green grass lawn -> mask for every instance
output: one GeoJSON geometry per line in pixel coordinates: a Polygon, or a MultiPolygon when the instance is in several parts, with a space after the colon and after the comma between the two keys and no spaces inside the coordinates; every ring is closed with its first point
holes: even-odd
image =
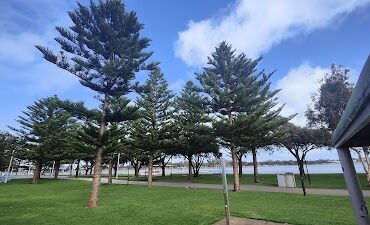
{"type": "MultiPolygon", "coordinates": [[[[89,209],[84,207],[90,191],[90,182],[66,180],[61,181],[43,180],[37,185],[30,184],[30,180],[13,180],[7,184],[0,184],[0,224],[5,225],[33,224],[37,225],[48,224],[78,225],[111,224],[144,225],[154,224],[159,225],[163,224],[180,225],[212,224],[223,217],[223,193],[219,190],[158,187],[148,188],[144,186],[128,185],[103,185],[101,193],[101,206],[96,209],[89,209]]],[[[340,225],[346,225],[355,224],[350,202],[348,197],[317,196],[311,195],[306,197],[296,194],[255,192],[242,192],[238,193],[230,193],[230,206],[232,215],[236,216],[261,219],[288,223],[292,224],[325,225],[333,224],[340,225]]]]}
{"type": "MultiPolygon", "coordinates": [[[[343,174],[310,174],[311,182],[311,186],[306,178],[305,183],[307,188],[320,188],[341,189],[345,189],[346,187],[344,179],[343,174]]],[[[155,176],[154,181],[180,182],[206,183],[213,184],[221,184],[222,182],[220,175],[204,174],[200,174],[200,176],[192,178],[189,182],[187,175],[175,174],[171,177],[172,176],[161,177],[163,176],[155,176]]],[[[260,174],[260,181],[259,185],[264,185],[277,186],[277,181],[276,174],[260,174]]],[[[244,174],[246,175],[242,175],[240,182],[242,184],[253,184],[253,175],[249,174],[244,174]]],[[[369,189],[366,180],[366,174],[359,174],[359,179],[363,189],[369,189]]],[[[232,175],[227,175],[228,183],[231,184],[233,180],[232,175]]],[[[143,177],[136,178],[131,176],[130,180],[147,180],[143,177]]],[[[297,175],[295,177],[297,186],[301,187],[300,181],[297,175]]]]}

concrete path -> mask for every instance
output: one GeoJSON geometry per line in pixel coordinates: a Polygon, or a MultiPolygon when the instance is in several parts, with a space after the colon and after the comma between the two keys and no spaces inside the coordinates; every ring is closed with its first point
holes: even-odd
{"type": "MultiPolygon", "coordinates": [[[[266,221],[260,220],[248,219],[244,218],[232,217],[230,219],[230,225],[281,225],[284,223],[278,223],[266,221]]],[[[226,221],[227,220],[223,219],[212,225],[226,225],[226,221]]],[[[283,224],[287,225],[286,223],[283,224]]]]}
{"type": "MultiPolygon", "coordinates": [[[[270,192],[289,193],[302,194],[301,188],[281,188],[273,186],[259,185],[241,185],[240,187],[241,191],[253,191],[270,192]]],[[[170,187],[186,188],[203,189],[222,189],[222,184],[215,184],[193,183],[169,182],[153,182],[153,186],[170,187]]],[[[307,194],[321,195],[338,196],[349,196],[347,189],[329,189],[309,188],[306,189],[307,194]]],[[[143,181],[130,181],[129,184],[143,185],[147,185],[147,182],[143,181]]],[[[127,184],[127,180],[117,180],[113,179],[113,184],[127,184]]],[[[364,196],[366,197],[370,197],[370,190],[363,190],[364,196]]],[[[91,181],[93,178],[70,178],[75,179],[91,181]]],[[[102,178],[102,183],[107,183],[107,178],[102,178]]],[[[232,190],[232,185],[229,185],[229,190],[232,190]]]]}

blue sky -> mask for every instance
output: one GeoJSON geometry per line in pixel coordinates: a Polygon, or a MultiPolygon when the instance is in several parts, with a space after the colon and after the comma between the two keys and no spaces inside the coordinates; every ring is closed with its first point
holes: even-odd
{"type": "MultiPolygon", "coordinates": [[[[146,24],[142,34],[152,39],[150,50],[154,51],[153,60],[161,61],[161,66],[172,89],[177,93],[186,81],[195,78],[193,74],[203,66],[207,55],[213,50],[216,44],[223,40],[230,42],[239,52],[244,52],[250,57],[264,56],[259,68],[269,71],[277,70],[272,80],[274,88],[282,88],[279,98],[280,104],[286,104],[283,114],[300,113],[293,122],[300,125],[305,125],[303,113],[310,102],[310,96],[318,86],[318,80],[328,71],[329,65],[334,62],[351,68],[351,79],[354,83],[370,51],[370,1],[362,0],[304,0],[300,1],[288,0],[283,1],[265,0],[261,1],[197,0],[155,0],[126,0],[127,9],[136,11],[140,22],[146,24]]],[[[13,0],[0,2],[0,72],[0,101],[2,108],[0,112],[0,130],[7,130],[7,125],[16,125],[15,120],[28,105],[32,104],[34,100],[56,94],[62,98],[83,101],[90,107],[96,107],[98,103],[93,97],[94,93],[80,85],[74,77],[66,72],[43,60],[41,55],[34,47],[37,43],[58,49],[53,39],[56,35],[54,26],[67,26],[71,24],[66,11],[74,9],[76,5],[75,1],[63,0],[35,0],[31,1],[13,0]]],[[[312,158],[337,158],[333,152],[312,153],[312,158]]],[[[275,154],[272,156],[267,155],[263,158],[276,157],[288,158],[286,154],[275,154]]],[[[136,78],[141,82],[146,79],[146,74],[141,74],[136,78]]]]}

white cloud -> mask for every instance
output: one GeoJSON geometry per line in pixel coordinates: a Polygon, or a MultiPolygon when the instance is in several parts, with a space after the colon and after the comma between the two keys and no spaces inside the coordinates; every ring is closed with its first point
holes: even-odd
{"type": "Polygon", "coordinates": [[[169,89],[175,92],[176,93],[181,92],[181,91],[183,88],[186,82],[182,79],[179,79],[169,85],[169,89]]]}
{"type": "Polygon", "coordinates": [[[15,35],[6,35],[0,36],[0,62],[10,63],[14,65],[21,65],[34,62],[40,58],[40,54],[36,54],[38,53],[35,47],[36,44],[40,44],[45,43],[40,37],[41,36],[31,33],[22,33],[15,35]]]}
{"type": "Polygon", "coordinates": [[[214,17],[197,22],[190,21],[187,29],[178,33],[178,39],[175,44],[175,55],[183,60],[186,64],[194,66],[204,65],[208,56],[213,50],[218,43],[224,40],[230,43],[239,51],[245,52],[250,57],[255,57],[264,52],[267,52],[270,48],[284,40],[305,32],[309,32],[313,30],[326,27],[331,24],[337,19],[370,2],[370,0],[304,0],[300,1],[292,0],[238,0],[233,7],[229,9],[224,17],[214,17]]]}
{"type": "Polygon", "coordinates": [[[54,27],[58,25],[66,26],[70,23],[68,17],[67,11],[73,4],[65,2],[51,2],[43,0],[37,0],[30,2],[25,2],[21,0],[15,0],[13,1],[1,1],[0,6],[2,13],[0,16],[0,25],[2,28],[0,35],[0,77],[2,81],[6,80],[18,84],[17,86],[7,88],[16,90],[25,91],[29,93],[45,93],[59,91],[64,91],[71,88],[78,83],[77,79],[73,78],[73,76],[44,60],[41,53],[35,47],[36,44],[53,47],[57,45],[53,38],[56,34],[54,27]]]}
{"type": "Polygon", "coordinates": [[[278,94],[279,102],[286,104],[282,112],[282,116],[288,116],[297,113],[299,114],[295,117],[290,121],[297,125],[304,126],[306,125],[306,119],[304,115],[308,105],[312,102],[311,99],[312,94],[318,90],[319,86],[319,80],[324,77],[325,73],[329,73],[329,68],[325,68],[318,66],[314,67],[306,63],[304,63],[299,66],[290,70],[287,75],[278,81],[277,80],[276,88],[281,90],[278,94]]]}
{"type": "Polygon", "coordinates": [[[80,84],[75,76],[68,72],[59,68],[52,64],[48,62],[42,62],[37,64],[33,67],[32,73],[26,73],[21,75],[29,82],[25,86],[25,90],[32,93],[37,92],[55,92],[55,90],[61,91],[65,91],[70,89],[80,84]]]}

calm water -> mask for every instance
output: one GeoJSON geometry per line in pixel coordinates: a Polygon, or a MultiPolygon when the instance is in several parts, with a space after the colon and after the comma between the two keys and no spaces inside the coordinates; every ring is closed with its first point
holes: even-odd
{"type": "MultiPolygon", "coordinates": [[[[342,171],[340,163],[331,163],[327,164],[307,165],[309,173],[315,174],[326,173],[342,173],[342,171]]],[[[286,172],[299,173],[297,165],[272,165],[270,166],[259,166],[258,168],[260,174],[274,174],[282,172],[286,172]]],[[[201,173],[210,174],[220,173],[220,168],[202,168],[200,171],[201,173]]],[[[187,173],[187,168],[172,168],[172,173],[183,173],[181,174],[187,173]]],[[[243,168],[243,174],[253,174],[253,166],[248,166],[243,168]]],[[[364,171],[361,163],[355,163],[355,168],[358,173],[364,173],[364,171]]],[[[226,173],[231,174],[232,172],[232,167],[226,168],[226,173]]],[[[166,172],[171,173],[171,169],[167,169],[166,172]]],[[[305,169],[306,171],[306,166],[305,169]]]]}
{"type": "MultiPolygon", "coordinates": [[[[331,163],[329,164],[328,164],[307,165],[309,174],[310,173],[316,174],[325,173],[342,173],[342,171],[340,163],[331,163]]],[[[258,169],[260,174],[274,174],[282,172],[286,172],[299,173],[298,167],[295,165],[273,165],[269,166],[259,166],[258,169]]],[[[201,172],[208,173],[219,173],[220,171],[219,169],[215,168],[204,168],[201,172]]],[[[247,167],[243,167],[243,173],[247,174],[251,174],[253,173],[253,169],[252,165],[247,167]]],[[[360,173],[364,173],[364,170],[361,163],[355,163],[355,167],[357,172],[360,173]]],[[[226,168],[226,173],[232,173],[232,168],[226,168]]],[[[306,171],[306,166],[305,169],[306,171]]]]}

